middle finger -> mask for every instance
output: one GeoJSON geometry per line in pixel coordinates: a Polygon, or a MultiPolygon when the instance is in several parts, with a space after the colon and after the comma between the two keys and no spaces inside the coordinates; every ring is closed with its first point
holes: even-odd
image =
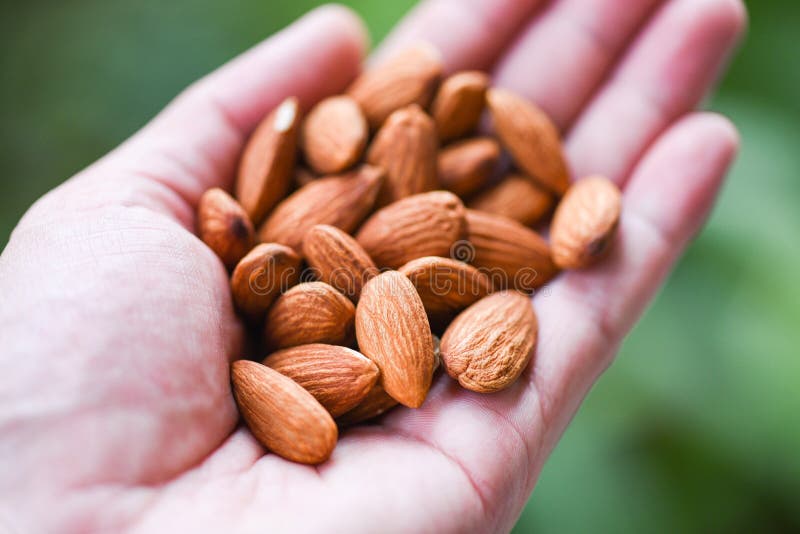
{"type": "Polygon", "coordinates": [[[624,48],[662,0],[560,0],[552,3],[539,17],[532,20],[495,68],[495,84],[513,90],[530,99],[548,113],[560,129],[564,130],[570,125],[596,88],[600,85],[624,48]]]}

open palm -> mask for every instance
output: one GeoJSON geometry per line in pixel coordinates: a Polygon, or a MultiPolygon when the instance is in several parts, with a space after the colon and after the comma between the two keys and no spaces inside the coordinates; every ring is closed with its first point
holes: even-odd
{"type": "Polygon", "coordinates": [[[319,98],[342,90],[358,71],[364,45],[361,24],[344,8],[323,7],[188,89],[148,126],[114,152],[38,201],[20,222],[0,260],[0,531],[262,532],[267,531],[362,532],[490,532],[510,530],[532,490],[541,467],[591,385],[612,360],[618,346],[707,215],[738,145],[735,129],[719,115],[691,112],[708,90],[745,24],[740,0],[506,0],[480,1],[432,0],[419,6],[381,47],[372,61],[421,39],[441,49],[448,72],[471,67],[491,70],[496,85],[513,89],[541,105],[563,130],[574,176],[602,173],[625,188],[619,239],[610,257],[595,269],[563,274],[533,299],[540,322],[540,341],[533,363],[515,386],[499,394],[479,395],[461,389],[446,377],[439,378],[421,410],[397,409],[379,423],[345,431],[330,461],[316,468],[290,463],[264,451],[238,421],[229,386],[228,363],[243,355],[243,333],[231,306],[226,271],[213,254],[192,234],[194,207],[203,191],[212,186],[230,187],[243,140],[261,117],[287,95],[298,95],[306,108],[319,98]]]}

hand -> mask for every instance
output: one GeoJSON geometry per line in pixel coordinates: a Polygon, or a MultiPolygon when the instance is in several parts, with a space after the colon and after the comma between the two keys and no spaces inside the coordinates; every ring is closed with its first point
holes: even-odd
{"type": "Polygon", "coordinates": [[[242,356],[243,334],[229,301],[226,271],[214,256],[193,234],[193,209],[203,191],[212,186],[230,187],[243,140],[261,117],[287,95],[298,95],[306,107],[325,95],[341,91],[357,73],[365,41],[360,23],[342,8],[321,8],[191,87],[133,139],[38,201],[20,222],[0,260],[0,369],[0,524],[15,532],[111,530],[153,532],[323,531],[494,532],[510,529],[528,498],[542,466],[588,389],[612,360],[617,348],[705,219],[738,146],[734,126],[719,116],[691,111],[709,89],[745,24],[740,0],[557,0],[544,7],[531,0],[468,2],[432,0],[413,10],[373,59],[423,38],[441,48],[448,71],[466,68],[492,69],[496,83],[526,95],[551,114],[564,133],[574,176],[602,173],[625,188],[619,239],[610,257],[594,269],[563,274],[533,299],[540,322],[540,340],[533,364],[514,387],[495,395],[476,395],[439,378],[421,410],[397,409],[378,424],[345,431],[330,461],[316,468],[294,464],[265,452],[238,421],[229,386],[228,362],[242,356]]]}

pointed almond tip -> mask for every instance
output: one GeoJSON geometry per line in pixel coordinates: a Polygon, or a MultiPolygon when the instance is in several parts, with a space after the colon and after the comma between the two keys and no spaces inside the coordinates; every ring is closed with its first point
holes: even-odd
{"type": "Polygon", "coordinates": [[[432,61],[443,65],[444,59],[441,50],[430,42],[425,40],[420,40],[414,44],[412,48],[421,54],[427,56],[432,61]]]}
{"type": "Polygon", "coordinates": [[[280,104],[276,110],[273,128],[276,132],[284,132],[289,130],[296,121],[299,111],[299,100],[295,97],[289,97],[280,104]]]}
{"type": "Polygon", "coordinates": [[[237,376],[243,371],[246,366],[246,362],[249,360],[236,360],[230,364],[230,371],[232,377],[237,376]]]}
{"type": "Polygon", "coordinates": [[[461,81],[470,85],[481,86],[485,91],[489,88],[491,81],[491,77],[485,72],[478,70],[468,70],[455,73],[451,77],[452,80],[461,81]]]}
{"type": "Polygon", "coordinates": [[[386,177],[386,170],[381,166],[369,164],[364,164],[360,170],[359,177],[371,187],[379,187],[384,181],[386,177]]]}
{"type": "Polygon", "coordinates": [[[508,98],[514,96],[508,90],[501,88],[493,87],[489,87],[486,92],[486,99],[487,103],[490,108],[495,107],[502,105],[503,101],[508,98]]]}
{"type": "Polygon", "coordinates": [[[417,409],[421,407],[424,403],[425,399],[427,395],[427,390],[424,395],[420,396],[416,396],[408,399],[402,403],[406,406],[413,409],[417,409]]]}
{"type": "Polygon", "coordinates": [[[423,405],[428,393],[428,388],[423,389],[405,388],[401,390],[397,390],[397,388],[390,388],[388,390],[384,384],[384,388],[389,395],[391,397],[400,404],[411,409],[418,409],[423,405]]]}

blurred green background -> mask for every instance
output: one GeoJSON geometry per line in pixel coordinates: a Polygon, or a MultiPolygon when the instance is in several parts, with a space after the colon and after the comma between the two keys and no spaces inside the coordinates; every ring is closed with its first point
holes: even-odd
{"type": "MultiPolygon", "coordinates": [[[[744,149],[709,225],[693,245],[651,310],[626,342],[617,362],[595,387],[545,469],[537,489],[514,532],[703,532],[800,531],[800,264],[800,48],[797,44],[800,4],[797,0],[757,0],[750,2],[751,32],[709,107],[730,115],[742,132],[744,149]]],[[[213,0],[136,1],[82,0],[1,2],[0,7],[2,141],[0,145],[0,248],[18,219],[36,198],[128,137],[189,83],[319,3],[313,1],[213,0]]],[[[377,42],[414,1],[345,1],[362,14],[377,42]]]]}

